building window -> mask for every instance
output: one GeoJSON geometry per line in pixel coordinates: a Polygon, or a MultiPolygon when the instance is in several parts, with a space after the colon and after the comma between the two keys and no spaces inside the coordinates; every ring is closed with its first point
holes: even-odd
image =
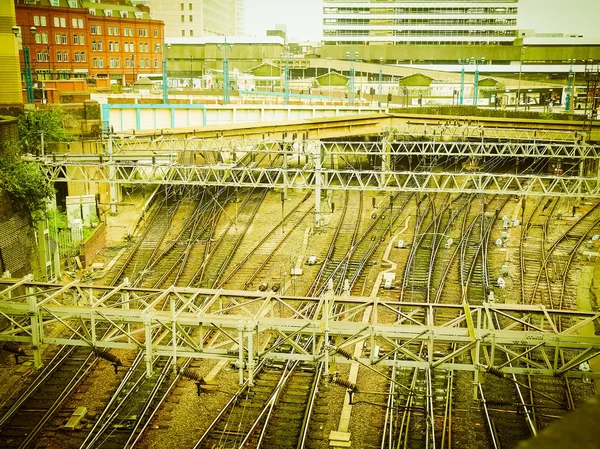
{"type": "Polygon", "coordinates": [[[181,3],[180,6],[181,11],[184,11],[184,3],[181,3]]]}
{"type": "Polygon", "coordinates": [[[43,54],[43,58],[44,62],[49,62],[49,53],[48,51],[44,51],[43,54]]]}
{"type": "Polygon", "coordinates": [[[66,34],[62,34],[61,37],[61,42],[62,44],[66,44],[68,43],[68,39],[66,34]]]}
{"type": "Polygon", "coordinates": [[[79,43],[79,35],[75,34],[73,36],[73,43],[74,45],[78,45],[79,43]]]}
{"type": "Polygon", "coordinates": [[[185,30],[181,30],[181,33],[184,38],[185,36],[185,30]]]}
{"type": "Polygon", "coordinates": [[[97,48],[96,41],[92,41],[91,46],[92,51],[97,51],[97,48]]]}
{"type": "Polygon", "coordinates": [[[46,16],[40,16],[40,24],[41,26],[45,26],[47,25],[46,16]]]}
{"type": "Polygon", "coordinates": [[[77,18],[72,18],[72,28],[78,28],[78,23],[77,18]]]}
{"type": "Polygon", "coordinates": [[[81,52],[80,56],[81,60],[81,62],[86,62],[86,54],[85,52],[81,52]]]}
{"type": "Polygon", "coordinates": [[[55,17],[54,16],[53,21],[55,27],[60,27],[60,21],[59,17],[55,17]]]}
{"type": "Polygon", "coordinates": [[[103,43],[102,41],[98,41],[97,43],[97,47],[98,51],[103,51],[103,43]]]}
{"type": "Polygon", "coordinates": [[[98,63],[97,58],[93,58],[92,63],[94,68],[98,68],[98,63]]]}
{"type": "Polygon", "coordinates": [[[50,2],[51,6],[55,6],[56,7],[60,6],[60,0],[50,0],[50,2]]]}
{"type": "Polygon", "coordinates": [[[74,55],[74,62],[80,62],[80,56],[79,52],[75,52],[74,55]]]}
{"type": "Polygon", "coordinates": [[[154,52],[160,52],[160,44],[156,43],[154,47],[154,52]]]}
{"type": "Polygon", "coordinates": [[[185,16],[183,15],[181,15],[181,22],[184,23],[185,21],[185,16]]]}
{"type": "Polygon", "coordinates": [[[157,38],[159,37],[158,29],[154,29],[153,31],[154,33],[154,37],[157,38]]]}
{"type": "Polygon", "coordinates": [[[113,52],[114,51],[113,46],[113,42],[111,41],[109,41],[108,47],[108,51],[111,52],[113,52]]]}
{"type": "Polygon", "coordinates": [[[115,52],[119,52],[120,50],[119,46],[120,48],[119,42],[114,42],[114,50],[115,52]]]}
{"type": "Polygon", "coordinates": [[[80,45],[85,45],[85,37],[82,33],[81,35],[80,33],[79,38],[80,45]]]}
{"type": "Polygon", "coordinates": [[[78,19],[78,28],[79,28],[83,29],[84,27],[84,23],[83,19],[78,19]]]}
{"type": "Polygon", "coordinates": [[[97,26],[93,25],[90,27],[90,31],[92,35],[96,35],[97,34],[96,31],[96,27],[97,26]]]}
{"type": "Polygon", "coordinates": [[[127,11],[120,11],[120,14],[121,18],[128,18],[128,14],[127,11]]]}
{"type": "Polygon", "coordinates": [[[34,16],[33,19],[34,25],[36,26],[40,26],[40,17],[38,16],[34,16]]]}
{"type": "Polygon", "coordinates": [[[110,68],[114,68],[115,67],[114,60],[115,59],[111,58],[109,60],[109,66],[110,68]]]}
{"type": "Polygon", "coordinates": [[[68,2],[70,7],[72,8],[76,8],[78,7],[77,2],[77,0],[69,0],[68,2]]]}
{"type": "Polygon", "coordinates": [[[61,42],[61,38],[60,34],[55,34],[55,42],[56,44],[60,44],[61,42]]]}
{"type": "Polygon", "coordinates": [[[68,52],[63,52],[63,60],[64,62],[68,62],[69,61],[68,52]]]}
{"type": "Polygon", "coordinates": [[[115,66],[116,68],[120,68],[121,64],[120,63],[120,58],[115,58],[115,66]]]}
{"type": "Polygon", "coordinates": [[[42,33],[41,34],[42,43],[47,44],[48,44],[48,33],[44,33],[46,32],[42,33]]]}
{"type": "Polygon", "coordinates": [[[56,55],[56,61],[58,62],[62,62],[62,54],[61,52],[57,52],[56,55]]]}
{"type": "Polygon", "coordinates": [[[189,15],[189,22],[193,22],[193,16],[191,15],[189,15]]]}
{"type": "Polygon", "coordinates": [[[108,29],[108,35],[111,36],[113,35],[113,30],[111,26],[109,26],[108,29]]]}
{"type": "Polygon", "coordinates": [[[35,39],[34,37],[36,43],[41,43],[42,37],[40,33],[39,33],[35,35],[35,39]]]}
{"type": "Polygon", "coordinates": [[[158,63],[159,65],[158,59],[155,58],[154,63],[154,68],[158,68],[159,67],[158,63]]]}
{"type": "Polygon", "coordinates": [[[104,59],[102,58],[98,58],[98,66],[99,68],[103,68],[104,66],[104,59]]]}
{"type": "Polygon", "coordinates": [[[188,6],[188,8],[191,12],[192,8],[192,3],[189,3],[188,6]]]}
{"type": "Polygon", "coordinates": [[[43,52],[40,50],[39,49],[36,53],[36,57],[38,62],[42,61],[43,56],[43,52]]]}
{"type": "Polygon", "coordinates": [[[108,17],[112,17],[112,10],[107,10],[109,9],[105,10],[104,9],[105,16],[108,17]]]}
{"type": "Polygon", "coordinates": [[[119,29],[118,27],[114,27],[113,32],[115,36],[119,36],[119,29]]]}
{"type": "Polygon", "coordinates": [[[60,26],[62,27],[66,27],[66,18],[62,17],[60,19],[60,26]]]}
{"type": "Polygon", "coordinates": [[[194,35],[194,31],[192,30],[190,30],[190,37],[193,37],[194,35]]]}

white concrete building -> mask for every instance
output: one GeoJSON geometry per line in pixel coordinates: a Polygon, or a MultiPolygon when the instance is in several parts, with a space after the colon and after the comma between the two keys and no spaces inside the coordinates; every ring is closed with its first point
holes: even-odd
{"type": "Polygon", "coordinates": [[[163,20],[165,24],[165,37],[169,38],[184,37],[225,36],[233,36],[237,34],[236,23],[236,0],[149,0],[152,18],[163,20]]]}
{"type": "Polygon", "coordinates": [[[344,0],[323,0],[323,43],[328,44],[363,44],[367,42],[374,44],[459,44],[472,45],[491,44],[495,45],[512,44],[517,37],[517,24],[518,0],[499,0],[495,1],[481,0],[424,0],[420,1],[344,0]]]}

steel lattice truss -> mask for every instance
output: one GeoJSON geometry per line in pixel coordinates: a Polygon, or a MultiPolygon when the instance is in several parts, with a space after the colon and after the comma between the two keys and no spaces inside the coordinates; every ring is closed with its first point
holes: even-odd
{"type": "Polygon", "coordinates": [[[587,133],[583,131],[555,130],[545,129],[535,129],[504,127],[500,124],[495,127],[488,127],[463,124],[455,124],[450,121],[446,123],[436,124],[431,124],[409,123],[397,126],[392,126],[384,127],[384,134],[393,138],[411,136],[423,136],[459,139],[475,138],[480,139],[540,141],[555,142],[568,141],[575,142],[587,140],[587,133]]]}
{"type": "MultiPolygon", "coordinates": [[[[180,153],[194,153],[201,157],[205,155],[214,155],[206,159],[221,160],[216,155],[222,155],[223,160],[232,160],[235,154],[237,158],[249,153],[264,154],[286,154],[290,157],[302,157],[320,152],[324,160],[329,156],[422,156],[484,157],[531,158],[559,158],[580,160],[587,159],[596,159],[600,157],[600,147],[575,139],[512,139],[503,134],[517,131],[521,134],[528,130],[502,130],[494,128],[486,128],[486,132],[499,134],[498,138],[491,139],[475,136],[478,140],[464,140],[453,134],[424,134],[428,139],[414,139],[415,134],[407,134],[405,139],[396,139],[394,135],[378,142],[331,142],[312,140],[203,139],[192,137],[187,139],[170,137],[117,139],[101,142],[98,149],[103,151],[102,157],[105,162],[112,156],[114,160],[131,159],[140,155],[148,157],[155,156],[163,157],[167,156],[179,162],[186,162],[186,158],[180,153]]],[[[89,154],[52,154],[49,160],[78,162],[94,156],[89,154]]],[[[559,133],[556,131],[543,131],[539,133],[559,133]]]]}
{"type": "Polygon", "coordinates": [[[245,166],[229,164],[205,165],[190,165],[151,163],[142,164],[129,161],[120,163],[48,163],[42,167],[46,175],[51,181],[76,182],[100,182],[136,184],[154,184],[212,186],[327,189],[331,190],[396,191],[498,194],[542,196],[583,196],[600,199],[600,189],[597,178],[572,176],[534,175],[438,172],[430,171],[418,172],[368,169],[364,170],[299,167],[275,167],[245,166]]]}
{"type": "Polygon", "coordinates": [[[600,354],[600,337],[595,335],[594,327],[600,325],[600,313],[552,310],[536,304],[527,306],[485,303],[479,306],[428,304],[379,300],[375,297],[334,297],[330,292],[319,298],[284,296],[271,292],[231,291],[172,287],[166,290],[103,286],[81,285],[75,281],[67,285],[36,283],[28,277],[19,280],[0,280],[0,314],[9,324],[0,333],[0,341],[13,341],[31,344],[38,364],[42,362],[38,348],[43,344],[90,346],[94,348],[118,348],[144,351],[149,375],[152,371],[152,361],[155,356],[171,356],[239,361],[241,369],[254,366],[260,359],[318,361],[349,363],[340,354],[362,341],[381,348],[379,355],[355,359],[366,365],[399,366],[480,372],[486,370],[499,358],[509,361],[496,368],[503,372],[545,376],[600,377],[600,373],[586,373],[578,369],[580,364],[600,354]],[[300,335],[311,336],[314,344],[307,349],[295,344],[293,339],[300,335]],[[204,346],[204,338],[209,334],[219,334],[221,342],[215,346],[204,346]],[[55,326],[60,322],[69,330],[57,336],[55,326]],[[370,322],[359,321],[365,311],[369,311],[370,322]],[[283,350],[282,346],[291,344],[296,350],[291,353],[283,350]],[[105,334],[98,329],[109,325],[113,330],[105,334]]]}

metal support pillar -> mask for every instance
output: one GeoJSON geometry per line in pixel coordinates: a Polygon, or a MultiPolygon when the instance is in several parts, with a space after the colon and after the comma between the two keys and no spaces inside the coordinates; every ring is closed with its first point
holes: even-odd
{"type": "Polygon", "coordinates": [[[316,151],[315,157],[315,201],[315,218],[314,223],[316,228],[320,228],[321,224],[321,205],[322,183],[322,147],[316,151]]]}
{"type": "Polygon", "coordinates": [[[146,366],[146,376],[150,378],[153,374],[153,369],[152,356],[153,358],[152,341],[153,341],[152,336],[151,319],[147,316],[144,321],[145,335],[145,345],[146,345],[144,357],[146,366]]]}
{"type": "Polygon", "coordinates": [[[465,63],[462,59],[458,61],[462,64],[461,71],[461,82],[460,89],[459,104],[463,106],[464,96],[464,90],[465,70],[465,63]]]}
{"type": "Polygon", "coordinates": [[[229,83],[229,70],[228,65],[227,50],[232,48],[232,44],[227,44],[227,40],[225,36],[224,40],[224,44],[217,44],[218,48],[223,50],[224,54],[223,59],[223,77],[224,99],[224,104],[229,104],[230,100],[229,83]]]}
{"type": "Polygon", "coordinates": [[[172,335],[172,343],[173,349],[172,362],[172,366],[173,374],[176,375],[177,373],[177,345],[178,341],[177,334],[177,320],[175,299],[171,297],[170,302],[171,319],[172,335]]]}
{"type": "Polygon", "coordinates": [[[113,163],[113,144],[112,135],[109,130],[108,143],[108,148],[107,148],[109,160],[109,199],[110,209],[111,213],[115,214],[117,213],[118,193],[118,185],[116,182],[116,168],[113,163]]]}
{"type": "Polygon", "coordinates": [[[243,385],[244,381],[244,363],[245,365],[244,354],[243,342],[244,334],[244,325],[241,320],[238,325],[238,359],[239,381],[239,385],[243,385]]]}
{"type": "Polygon", "coordinates": [[[475,60],[475,65],[474,84],[473,101],[473,105],[476,106],[478,105],[479,77],[479,66],[480,60],[475,60]]]}
{"type": "Polygon", "coordinates": [[[24,61],[25,79],[26,85],[27,101],[30,105],[34,103],[33,82],[32,70],[31,63],[30,50],[28,46],[23,46],[24,61]]]}
{"type": "Polygon", "coordinates": [[[41,319],[37,303],[37,299],[33,292],[33,288],[29,287],[27,289],[28,300],[31,316],[30,322],[31,324],[32,348],[34,359],[34,365],[37,370],[43,366],[42,360],[41,349],[42,332],[41,319]]]}
{"type": "Polygon", "coordinates": [[[285,62],[284,75],[284,104],[287,105],[289,104],[289,57],[288,52],[284,53],[285,62]]]}
{"type": "Polygon", "coordinates": [[[327,289],[324,294],[324,309],[323,313],[324,327],[324,339],[325,361],[325,368],[324,372],[325,376],[329,376],[329,330],[329,314],[330,300],[333,299],[333,285],[332,280],[330,280],[327,289]]]}
{"type": "Polygon", "coordinates": [[[379,76],[378,95],[378,107],[381,107],[382,87],[382,66],[383,58],[380,58],[379,76]]]}
{"type": "Polygon", "coordinates": [[[381,185],[385,185],[386,172],[389,172],[391,164],[391,147],[386,137],[382,138],[382,146],[381,167],[382,171],[380,181],[381,185]]]}
{"type": "Polygon", "coordinates": [[[166,57],[164,57],[162,63],[162,86],[163,104],[167,104],[169,103],[168,96],[168,87],[167,66],[167,61],[166,57]]]}
{"type": "Polygon", "coordinates": [[[248,386],[250,387],[254,386],[254,380],[253,375],[254,367],[253,332],[253,324],[245,330],[247,331],[248,339],[247,361],[248,381],[248,386]]]}
{"type": "Polygon", "coordinates": [[[565,101],[565,111],[570,111],[571,107],[571,93],[573,82],[574,73],[573,70],[573,62],[571,62],[567,83],[567,89],[565,101]]]}
{"type": "Polygon", "coordinates": [[[223,67],[224,99],[224,104],[229,104],[230,100],[229,85],[229,78],[228,59],[225,57],[223,60],[223,67]]]}

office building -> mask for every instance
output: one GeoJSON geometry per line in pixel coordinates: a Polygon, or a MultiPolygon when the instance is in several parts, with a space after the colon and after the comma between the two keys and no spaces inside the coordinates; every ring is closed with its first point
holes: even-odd
{"type": "Polygon", "coordinates": [[[152,18],[163,20],[165,24],[165,38],[216,36],[233,36],[237,34],[236,11],[236,0],[187,0],[183,1],[159,0],[150,0],[149,5],[152,18]]]}
{"type": "Polygon", "coordinates": [[[323,42],[330,45],[345,44],[452,44],[475,45],[510,45],[517,37],[517,22],[518,0],[480,1],[475,2],[454,0],[398,1],[365,0],[361,1],[339,0],[323,0],[323,42]]]}

